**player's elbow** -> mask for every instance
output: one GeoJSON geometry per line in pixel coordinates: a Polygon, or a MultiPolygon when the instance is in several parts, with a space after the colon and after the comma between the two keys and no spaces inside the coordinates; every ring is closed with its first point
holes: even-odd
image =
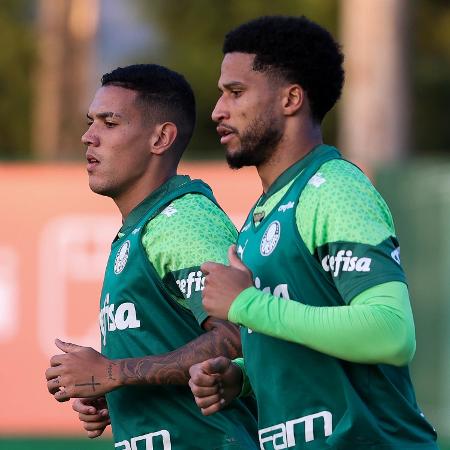
{"type": "Polygon", "coordinates": [[[414,324],[406,321],[400,321],[395,328],[394,334],[392,333],[389,346],[387,347],[389,350],[385,356],[386,360],[383,362],[399,367],[407,365],[411,362],[415,353],[416,347],[414,324]]]}

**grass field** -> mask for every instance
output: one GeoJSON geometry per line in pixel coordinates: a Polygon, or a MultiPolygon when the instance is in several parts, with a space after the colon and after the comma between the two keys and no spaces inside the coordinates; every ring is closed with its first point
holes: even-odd
{"type": "MultiPolygon", "coordinates": [[[[113,449],[113,444],[111,440],[103,438],[91,440],[87,439],[60,439],[56,438],[52,439],[42,438],[0,438],[0,449],[3,450],[109,450],[113,449]]],[[[440,450],[450,450],[450,441],[442,442],[440,440],[439,445],[440,450]]]]}

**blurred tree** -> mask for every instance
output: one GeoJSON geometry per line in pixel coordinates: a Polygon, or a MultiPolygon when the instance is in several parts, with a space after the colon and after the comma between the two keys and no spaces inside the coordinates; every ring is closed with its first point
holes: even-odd
{"type": "Polygon", "coordinates": [[[339,110],[339,145],[348,157],[370,175],[380,166],[391,164],[405,158],[411,152],[409,113],[410,79],[407,67],[407,44],[410,36],[409,17],[411,2],[407,0],[343,0],[341,4],[340,17],[341,28],[340,37],[345,53],[346,84],[339,110]]]}
{"type": "Polygon", "coordinates": [[[40,159],[77,159],[82,156],[80,138],[86,128],[85,122],[81,119],[84,115],[90,100],[88,93],[91,87],[91,70],[94,65],[95,47],[94,40],[98,25],[99,7],[99,0],[38,0],[36,13],[37,35],[37,55],[34,73],[34,93],[32,143],[34,154],[40,159]]]}
{"type": "MultiPolygon", "coordinates": [[[[311,0],[286,0],[279,2],[268,0],[255,0],[219,2],[207,0],[138,0],[154,27],[158,28],[164,42],[159,61],[185,74],[193,86],[198,100],[198,125],[188,156],[221,157],[214,126],[209,117],[217,95],[216,87],[222,58],[221,49],[224,34],[233,27],[248,19],[267,14],[303,14],[325,26],[337,37],[339,11],[341,4],[338,0],[317,1],[311,0]]],[[[442,151],[450,148],[450,128],[448,124],[450,97],[450,3],[446,0],[416,0],[411,3],[411,26],[406,32],[409,36],[409,71],[411,78],[411,127],[409,140],[412,153],[423,153],[432,150],[442,151]]],[[[336,142],[336,113],[334,109],[324,124],[325,139],[329,142],[336,142]]]]}
{"type": "MultiPolygon", "coordinates": [[[[285,0],[281,2],[270,0],[230,0],[226,2],[219,2],[208,0],[156,0],[150,1],[140,0],[142,9],[147,14],[153,25],[158,27],[164,41],[160,62],[184,74],[193,87],[196,95],[198,107],[197,128],[187,156],[210,158],[222,158],[222,153],[214,125],[210,118],[211,112],[218,96],[217,84],[222,56],[221,50],[224,35],[232,28],[247,20],[263,15],[279,14],[284,15],[296,15],[303,14],[325,26],[335,34],[337,28],[338,4],[336,0],[325,1],[303,0],[285,0]]],[[[327,140],[334,139],[336,128],[335,111],[324,123],[327,140]]]]}
{"type": "Polygon", "coordinates": [[[413,91],[412,101],[413,127],[412,131],[413,147],[417,153],[436,153],[450,150],[450,6],[450,2],[446,0],[416,0],[416,6],[413,10],[413,51],[411,60],[413,91]]]}
{"type": "Polygon", "coordinates": [[[30,156],[30,117],[32,82],[32,69],[34,58],[34,35],[32,25],[32,0],[1,0],[0,5],[0,40],[2,47],[0,55],[0,159],[11,159],[24,158],[30,156]]]}
{"type": "MultiPolygon", "coordinates": [[[[221,2],[204,0],[131,0],[129,6],[139,6],[150,24],[160,34],[162,45],[157,57],[157,61],[185,74],[194,87],[198,101],[198,126],[188,157],[222,158],[222,153],[213,124],[209,117],[218,94],[216,86],[222,57],[221,48],[224,35],[228,30],[246,20],[265,14],[304,14],[327,27],[337,36],[340,2],[336,0],[319,1],[313,0],[285,0],[278,2],[271,0],[254,0],[221,2]]],[[[410,53],[411,99],[412,126],[410,139],[412,150],[421,154],[432,151],[444,151],[450,149],[450,128],[447,123],[450,112],[450,4],[447,0],[414,0],[411,4],[410,53]]],[[[33,97],[32,84],[36,82],[35,68],[38,39],[34,24],[37,0],[0,0],[0,38],[4,44],[0,53],[0,159],[30,158],[31,106],[33,97]]],[[[336,142],[336,110],[324,122],[326,141],[336,142]]],[[[75,136],[77,152],[79,131],[74,129],[73,120],[67,120],[64,127],[75,136]]],[[[148,60],[148,52],[141,55],[140,61],[148,60]]],[[[47,126],[52,119],[45,116],[47,126]]],[[[104,7],[112,6],[105,0],[104,7]]],[[[65,52],[70,53],[72,48],[66,48],[65,52]]],[[[74,96],[65,98],[66,103],[74,96]]],[[[63,0],[52,0],[56,4],[63,0]]],[[[118,35],[117,47],[121,43],[118,35]]],[[[155,55],[154,48],[150,53],[155,55]]]]}

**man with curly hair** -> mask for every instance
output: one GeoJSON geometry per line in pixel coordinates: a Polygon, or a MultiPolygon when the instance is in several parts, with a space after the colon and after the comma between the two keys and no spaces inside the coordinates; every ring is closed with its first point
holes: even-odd
{"type": "Polygon", "coordinates": [[[233,398],[253,391],[258,403],[260,448],[265,449],[436,449],[436,434],[417,405],[407,366],[415,351],[415,331],[405,276],[400,263],[399,246],[389,208],[368,179],[357,167],[342,158],[340,152],[322,141],[321,122],[339,98],[344,81],[343,58],[340,48],[328,31],[304,17],[275,17],[260,18],[244,24],[227,34],[223,48],[224,56],[218,85],[221,94],[212,114],[230,167],[255,166],[261,179],[263,190],[240,232],[236,246],[229,249],[229,266],[210,262],[201,266],[206,278],[203,302],[205,309],[213,316],[240,324],[244,359],[232,362],[226,358],[210,359],[192,367],[190,384],[199,406],[206,416],[220,410],[233,398]]]}

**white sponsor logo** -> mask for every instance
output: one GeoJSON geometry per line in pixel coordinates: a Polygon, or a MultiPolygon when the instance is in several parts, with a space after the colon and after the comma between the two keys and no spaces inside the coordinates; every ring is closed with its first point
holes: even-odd
{"type": "Polygon", "coordinates": [[[168,206],[160,213],[166,215],[167,217],[171,217],[172,216],[178,212],[176,208],[175,208],[171,205],[168,206]]]}
{"type": "Polygon", "coordinates": [[[391,256],[394,260],[396,262],[400,265],[401,264],[400,255],[400,247],[398,247],[391,252],[391,256]]]}
{"type": "Polygon", "coordinates": [[[115,311],[115,304],[110,304],[109,292],[105,297],[103,305],[99,315],[100,328],[103,339],[103,345],[106,345],[106,336],[107,332],[112,332],[116,330],[124,330],[128,328],[140,328],[140,320],[138,320],[134,303],[128,302],[121,303],[115,311]]]}
{"type": "Polygon", "coordinates": [[[286,204],[280,205],[280,207],[278,209],[279,212],[285,212],[289,209],[292,209],[294,206],[294,202],[290,201],[286,204]]]}
{"type": "Polygon", "coordinates": [[[285,423],[281,423],[270,427],[259,430],[260,449],[265,450],[264,446],[267,441],[271,443],[270,449],[279,450],[295,447],[296,441],[294,431],[294,427],[299,424],[303,424],[304,430],[304,442],[310,442],[315,440],[314,429],[314,422],[320,419],[323,421],[323,431],[325,437],[332,435],[332,414],[328,411],[321,411],[321,412],[290,420],[285,423]]]}
{"type": "Polygon", "coordinates": [[[241,234],[243,232],[245,232],[250,228],[251,224],[251,222],[247,223],[241,230],[241,234]]]}
{"type": "Polygon", "coordinates": [[[280,297],[285,299],[289,299],[288,286],[287,284],[280,284],[276,285],[273,289],[273,292],[269,286],[262,288],[261,287],[261,281],[259,277],[255,277],[254,284],[256,288],[261,290],[262,292],[271,294],[275,296],[276,297],[280,297]]]}
{"type": "Polygon", "coordinates": [[[262,256],[268,256],[273,252],[276,247],[278,243],[280,238],[281,226],[279,221],[273,221],[268,227],[265,232],[261,241],[260,248],[260,252],[262,256]]]}
{"type": "Polygon", "coordinates": [[[312,185],[317,188],[321,186],[322,184],[326,182],[326,180],[320,172],[311,177],[311,178],[308,182],[308,184],[312,185]]]}
{"type": "Polygon", "coordinates": [[[128,259],[130,246],[130,242],[131,241],[127,240],[122,245],[118,251],[115,259],[114,266],[114,273],[116,274],[120,274],[123,270],[124,269],[128,259]]]}
{"type": "Polygon", "coordinates": [[[161,450],[172,450],[169,431],[165,430],[160,430],[160,431],[152,433],[145,434],[140,436],[132,437],[130,441],[124,440],[115,444],[115,448],[122,450],[152,450],[156,449],[161,450]],[[137,444],[140,440],[145,446],[138,446],[137,444]],[[155,446],[154,443],[160,444],[155,446]]]}
{"type": "Polygon", "coordinates": [[[359,258],[353,255],[352,250],[339,250],[336,255],[326,255],[321,261],[323,269],[328,272],[331,272],[334,277],[337,277],[341,271],[346,272],[350,272],[354,271],[361,272],[369,272],[372,260],[371,258],[363,257],[359,258]]]}
{"type": "Polygon", "coordinates": [[[205,278],[200,270],[196,272],[193,271],[188,274],[187,278],[183,279],[176,280],[176,284],[177,284],[180,290],[185,296],[185,298],[190,298],[193,292],[193,291],[198,292],[204,289],[205,278]]]}

